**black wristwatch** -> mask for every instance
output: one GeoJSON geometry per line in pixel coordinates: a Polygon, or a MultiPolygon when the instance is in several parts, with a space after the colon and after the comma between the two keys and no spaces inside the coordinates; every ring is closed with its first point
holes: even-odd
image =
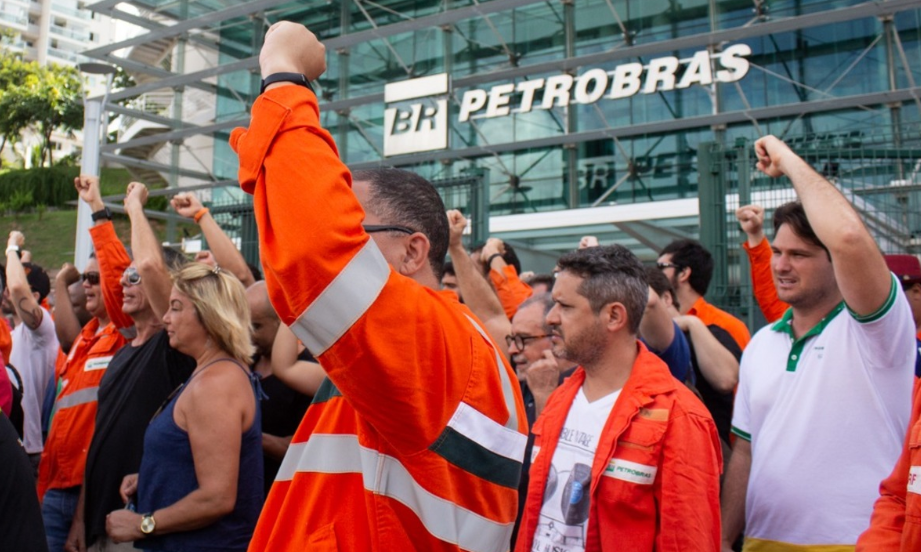
{"type": "Polygon", "coordinates": [[[272,74],[264,78],[262,81],[260,94],[265,92],[267,86],[274,83],[281,82],[291,82],[298,85],[303,86],[315,93],[314,89],[305,75],[298,73],[281,72],[272,74]]]}
{"type": "Polygon", "coordinates": [[[95,223],[103,219],[108,220],[112,220],[112,214],[108,207],[104,207],[103,209],[96,211],[91,214],[91,218],[95,223]]]}

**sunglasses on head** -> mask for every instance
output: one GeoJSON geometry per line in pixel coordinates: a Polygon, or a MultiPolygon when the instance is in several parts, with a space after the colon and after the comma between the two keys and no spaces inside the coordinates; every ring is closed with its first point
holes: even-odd
{"type": "Polygon", "coordinates": [[[81,276],[82,280],[94,286],[100,283],[100,272],[84,272],[81,276]]]}
{"type": "Polygon", "coordinates": [[[141,276],[137,270],[137,269],[133,267],[129,267],[124,271],[123,275],[123,279],[130,285],[135,286],[140,285],[141,281],[141,276]]]}

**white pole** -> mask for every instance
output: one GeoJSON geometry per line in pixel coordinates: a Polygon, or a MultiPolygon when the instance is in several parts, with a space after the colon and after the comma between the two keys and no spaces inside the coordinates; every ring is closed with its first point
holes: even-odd
{"type": "MultiPolygon", "coordinates": [[[[87,99],[84,103],[84,110],[85,114],[83,131],[84,141],[81,163],[81,174],[99,176],[100,172],[100,139],[102,123],[102,111],[103,99],[87,99]]],[[[89,229],[93,224],[91,217],[90,207],[83,201],[78,200],[78,207],[74,264],[78,270],[82,273],[92,250],[92,244],[89,229]]]]}

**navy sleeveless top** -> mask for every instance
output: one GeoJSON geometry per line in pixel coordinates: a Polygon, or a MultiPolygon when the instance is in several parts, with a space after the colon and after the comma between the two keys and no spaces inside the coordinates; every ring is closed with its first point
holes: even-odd
{"type": "MultiPolygon", "coordinates": [[[[195,530],[151,536],[135,542],[143,550],[170,552],[214,551],[227,552],[236,551],[245,552],[254,531],[264,499],[260,396],[258,377],[238,363],[252,381],[256,403],[256,411],[252,426],[242,434],[236,501],[233,511],[210,525],[195,530]]],[[[137,500],[137,512],[145,514],[170,506],[198,488],[191,448],[187,432],[176,425],[173,415],[175,405],[182,391],[181,387],[158,416],[152,420],[145,433],[143,454],[139,474],[137,500]]],[[[183,387],[196,375],[192,374],[183,387]]]]}

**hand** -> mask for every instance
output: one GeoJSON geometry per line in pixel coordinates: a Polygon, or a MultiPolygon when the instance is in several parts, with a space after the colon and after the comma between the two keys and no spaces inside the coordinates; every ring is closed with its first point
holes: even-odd
{"type": "Polygon", "coordinates": [[[579,244],[578,249],[586,249],[586,248],[599,246],[599,242],[596,236],[585,236],[581,238],[579,244]]]}
{"type": "Polygon", "coordinates": [[[764,209],[761,205],[745,205],[736,210],[736,217],[743,231],[748,236],[750,245],[756,245],[762,241],[764,237],[763,225],[764,221],[764,209]]]}
{"type": "Polygon", "coordinates": [[[769,176],[775,178],[784,175],[785,173],[781,165],[784,159],[790,155],[795,155],[784,142],[771,135],[768,135],[756,141],[754,146],[756,155],[758,159],[757,168],[769,176]]]}
{"type": "Polygon", "coordinates": [[[449,226],[449,247],[453,248],[454,247],[462,246],[462,239],[463,233],[468,224],[468,221],[460,211],[455,209],[447,211],[447,215],[449,226]]]}
{"type": "Polygon", "coordinates": [[[201,201],[193,194],[189,192],[182,192],[173,197],[170,202],[173,209],[180,215],[187,218],[193,218],[203,207],[201,201]]]}
{"type": "Polygon", "coordinates": [[[291,72],[304,74],[308,80],[314,80],[326,71],[325,46],[319,42],[316,36],[303,25],[287,21],[281,21],[272,25],[266,33],[259,58],[262,78],[271,74],[281,72],[291,72]]]}
{"type": "Polygon", "coordinates": [[[503,254],[505,250],[504,243],[499,238],[489,238],[483,248],[481,254],[481,258],[484,259],[484,262],[495,254],[503,254]]]}
{"type": "Polygon", "coordinates": [[[24,235],[20,232],[15,230],[10,232],[7,247],[16,246],[22,248],[25,242],[24,235]]]}
{"type": "Polygon", "coordinates": [[[198,252],[195,256],[194,261],[206,264],[209,266],[213,267],[217,266],[217,262],[210,250],[203,250],[198,252]]]}
{"type": "Polygon", "coordinates": [[[137,182],[130,182],[126,190],[126,195],[124,202],[126,209],[132,206],[136,206],[142,208],[146,205],[148,198],[148,190],[145,184],[137,182]]]}
{"type": "Polygon", "coordinates": [[[692,324],[699,320],[693,315],[680,315],[673,318],[674,321],[682,332],[689,332],[692,324]]]}
{"type": "Polygon", "coordinates": [[[73,521],[67,538],[65,542],[64,549],[67,552],[86,552],[85,529],[85,525],[83,521],[75,517],[73,521]]]}
{"type": "Polygon", "coordinates": [[[99,179],[97,176],[85,175],[79,175],[74,181],[80,199],[91,206],[95,204],[101,205],[101,196],[99,186],[99,179]]]}
{"type": "Polygon", "coordinates": [[[122,499],[125,504],[128,504],[132,496],[136,494],[138,482],[138,473],[126,475],[124,478],[121,485],[119,491],[122,499]]]}
{"type": "Polygon", "coordinates": [[[21,254],[20,259],[22,263],[31,263],[32,261],[32,256],[31,251],[27,250],[23,250],[19,253],[21,254]]]}
{"type": "Polygon", "coordinates": [[[82,276],[75,266],[69,263],[64,263],[56,276],[56,280],[63,282],[67,287],[79,281],[82,276]]]}
{"type": "Polygon", "coordinates": [[[120,510],[115,510],[106,516],[106,531],[108,535],[114,543],[118,543],[134,541],[142,539],[144,535],[140,530],[140,526],[143,516],[129,510],[124,509],[120,510]]]}
{"type": "Polygon", "coordinates": [[[559,383],[560,369],[556,359],[553,355],[552,351],[548,349],[543,351],[542,358],[531,363],[525,374],[526,381],[529,389],[536,395],[541,394],[549,396],[550,393],[558,387],[559,383]]]}

